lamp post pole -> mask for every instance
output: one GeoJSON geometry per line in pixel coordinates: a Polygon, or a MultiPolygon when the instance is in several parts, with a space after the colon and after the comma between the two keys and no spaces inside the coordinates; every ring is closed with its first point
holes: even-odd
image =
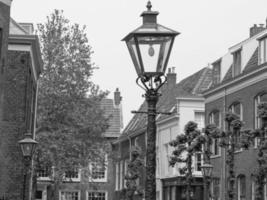
{"type": "Polygon", "coordinates": [[[29,178],[28,177],[29,172],[31,169],[31,163],[33,154],[34,154],[37,143],[36,141],[32,139],[32,134],[30,133],[26,133],[25,136],[26,136],[25,139],[21,140],[18,142],[21,148],[23,156],[24,161],[24,165],[23,182],[23,189],[22,193],[23,197],[23,200],[29,199],[27,194],[26,196],[26,194],[27,186],[29,189],[30,185],[28,183],[29,178]]]}
{"type": "Polygon", "coordinates": [[[156,105],[160,96],[158,91],[166,81],[167,79],[164,74],[166,70],[174,39],[179,33],[157,23],[157,15],[160,13],[151,10],[152,6],[150,1],[147,2],[147,10],[142,13],[143,23],[140,27],[129,33],[122,41],[125,41],[132,59],[138,77],[136,81],[139,86],[145,90],[145,97],[147,104],[147,111],[135,112],[136,113],[147,113],[147,138],[146,161],[145,200],[156,200],[156,116],[158,112],[156,110],[156,105]]]}
{"type": "Polygon", "coordinates": [[[148,90],[145,95],[147,103],[147,138],[146,159],[146,170],[145,191],[145,199],[151,199],[155,200],[156,198],[156,181],[155,183],[156,176],[155,178],[156,172],[156,103],[157,105],[159,95],[157,91],[153,90],[148,90]]]}

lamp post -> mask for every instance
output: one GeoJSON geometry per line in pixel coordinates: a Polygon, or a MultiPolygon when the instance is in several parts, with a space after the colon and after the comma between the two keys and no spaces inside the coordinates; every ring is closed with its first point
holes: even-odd
{"type": "Polygon", "coordinates": [[[24,160],[24,172],[23,189],[23,200],[25,200],[26,189],[26,185],[28,172],[30,168],[31,160],[36,148],[36,146],[38,143],[34,140],[32,139],[32,135],[31,133],[27,133],[25,134],[26,138],[22,140],[21,140],[18,142],[21,148],[24,160]]]}
{"type": "Polygon", "coordinates": [[[156,153],[155,149],[156,145],[156,121],[155,121],[157,113],[156,109],[156,105],[160,96],[158,91],[167,80],[166,76],[164,75],[172,48],[175,36],[179,34],[179,33],[161,25],[157,24],[157,16],[159,13],[151,10],[152,6],[150,1],[147,2],[147,11],[144,11],[141,15],[143,18],[143,24],[138,28],[128,34],[122,41],[125,41],[127,46],[138,76],[136,81],[139,86],[145,90],[145,97],[147,104],[147,128],[147,137],[146,160],[146,169],[145,192],[145,200],[156,200],[156,184],[155,180],[156,168],[156,153]]]}
{"type": "Polygon", "coordinates": [[[210,188],[209,190],[210,180],[212,173],[213,167],[212,165],[208,163],[204,163],[201,167],[201,169],[204,181],[204,200],[209,200],[210,188]]]}

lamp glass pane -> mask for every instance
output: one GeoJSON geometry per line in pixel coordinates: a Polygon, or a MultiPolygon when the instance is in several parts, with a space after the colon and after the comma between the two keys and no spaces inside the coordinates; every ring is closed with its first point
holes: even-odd
{"type": "Polygon", "coordinates": [[[165,42],[162,43],[160,51],[160,55],[159,55],[157,67],[158,67],[157,71],[165,72],[166,67],[167,63],[168,56],[170,52],[171,48],[170,50],[172,40],[171,37],[164,37],[166,38],[165,42]]]}
{"type": "Polygon", "coordinates": [[[164,66],[165,66],[170,47],[171,41],[171,37],[163,36],[137,36],[137,41],[140,51],[142,61],[144,68],[144,72],[159,72],[164,73],[164,66]]]}
{"type": "Polygon", "coordinates": [[[130,40],[126,42],[129,52],[135,67],[136,71],[138,75],[142,74],[141,66],[140,61],[138,57],[137,49],[136,44],[134,40],[134,38],[131,38],[130,40]]]}
{"type": "Polygon", "coordinates": [[[32,155],[33,145],[29,143],[24,143],[23,145],[22,143],[21,149],[22,147],[23,156],[31,156],[32,155]]]}

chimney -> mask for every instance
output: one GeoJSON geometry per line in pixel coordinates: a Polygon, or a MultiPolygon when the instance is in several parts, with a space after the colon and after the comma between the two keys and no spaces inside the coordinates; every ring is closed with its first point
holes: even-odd
{"type": "Polygon", "coordinates": [[[257,34],[264,30],[265,30],[264,24],[258,24],[260,25],[254,24],[255,25],[251,27],[250,30],[250,37],[252,37],[257,34]]]}
{"type": "Polygon", "coordinates": [[[173,68],[168,68],[167,79],[167,83],[168,89],[169,89],[173,88],[176,84],[176,79],[177,79],[175,71],[175,67],[171,67],[173,68]]]}
{"type": "Polygon", "coordinates": [[[116,88],[116,91],[114,93],[114,102],[116,106],[120,105],[122,98],[120,93],[119,88],[116,88]]]}

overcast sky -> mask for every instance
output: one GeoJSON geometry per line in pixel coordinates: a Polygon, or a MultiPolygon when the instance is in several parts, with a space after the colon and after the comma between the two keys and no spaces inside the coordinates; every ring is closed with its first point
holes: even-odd
{"type": "MultiPolygon", "coordinates": [[[[89,41],[94,51],[93,60],[99,68],[95,73],[93,79],[104,90],[109,90],[111,93],[110,97],[113,97],[113,92],[118,86],[122,94],[123,100],[123,112],[125,126],[133,116],[129,111],[138,109],[143,100],[141,96],[144,92],[135,84],[136,74],[125,44],[120,40],[131,31],[141,25],[141,21],[140,14],[145,10],[146,0],[77,0],[73,1],[69,0],[13,0],[11,11],[11,16],[18,22],[31,22],[35,24],[44,22],[47,16],[55,9],[59,9],[64,10],[64,15],[73,22],[87,26],[87,30],[89,41]]],[[[181,33],[176,39],[169,62],[169,67],[176,67],[178,81],[192,74],[211,63],[226,53],[228,48],[245,39],[249,36],[249,28],[254,24],[266,24],[267,10],[267,0],[152,0],[153,10],[159,11],[158,22],[181,33]]]]}

